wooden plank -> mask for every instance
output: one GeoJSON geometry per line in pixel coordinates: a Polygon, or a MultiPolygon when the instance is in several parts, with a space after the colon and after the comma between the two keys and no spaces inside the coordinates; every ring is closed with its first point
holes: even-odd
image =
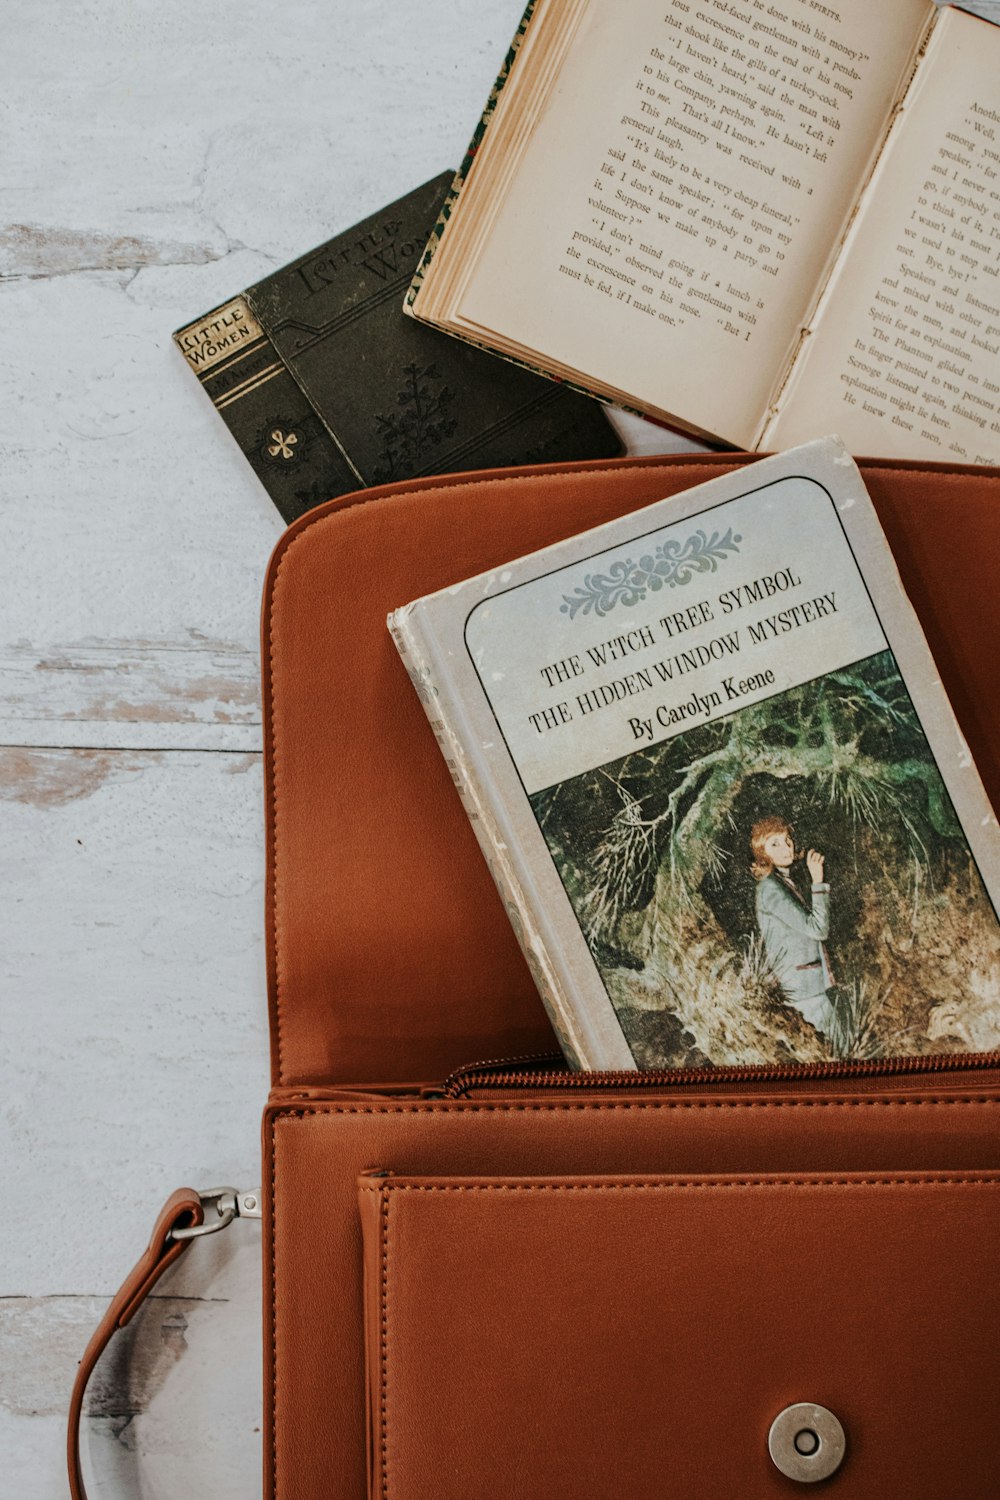
{"type": "Polygon", "coordinates": [[[5,1005],[2,1072],[4,1201],[9,1223],[32,1227],[6,1244],[0,1267],[0,1294],[111,1293],[145,1241],[154,1211],[176,1183],[230,1181],[245,1187],[258,1170],[259,1119],[269,1077],[262,921],[264,872],[260,756],[219,752],[166,753],[8,749],[0,751],[3,839],[0,848],[0,883],[7,894],[3,964],[5,1005]]]}
{"type": "Polygon", "coordinates": [[[19,65],[4,85],[10,170],[0,183],[0,305],[9,396],[0,407],[7,526],[0,564],[0,742],[22,744],[250,749],[255,745],[259,598],[267,558],[282,529],[282,520],[170,340],[171,330],[459,159],[522,7],[521,0],[467,0],[424,7],[418,27],[387,27],[382,16],[336,5],[298,26],[294,45],[260,0],[206,8],[195,0],[176,0],[169,23],[112,0],[98,28],[89,13],[23,8],[17,23],[19,65]],[[71,80],[52,70],[61,57],[73,57],[71,80]],[[75,684],[65,667],[76,661],[86,669],[75,684]]]}
{"type": "MultiPolygon", "coordinates": [[[[45,1500],[65,1493],[62,1469],[64,1412],[77,1361],[107,1299],[144,1244],[158,1205],[180,1181],[255,1186],[259,1170],[259,1119],[268,1073],[262,941],[263,855],[261,764],[259,754],[0,749],[0,879],[6,896],[2,1154],[6,1222],[24,1229],[5,1236],[0,1275],[0,1450],[9,1456],[3,1485],[24,1500],[45,1500]]],[[[243,1500],[259,1490],[260,1364],[259,1225],[244,1223],[197,1247],[164,1281],[150,1312],[101,1364],[85,1438],[96,1495],[212,1493],[222,1500],[243,1500]]]]}
{"type": "MultiPolygon", "coordinates": [[[[102,1307],[142,1245],[159,1201],[180,1181],[249,1183],[259,1169],[259,1115],[268,1076],[263,963],[263,845],[257,650],[259,586],[282,521],[171,344],[170,330],[459,159],[522,7],[522,0],[426,0],[416,25],[387,25],[384,9],[341,3],[289,18],[259,0],[175,0],[169,11],[108,0],[98,23],[88,7],[20,7],[4,91],[8,167],[0,181],[0,310],[5,399],[0,404],[4,538],[0,564],[0,864],[4,900],[4,1047],[0,1061],[5,1238],[0,1270],[0,1438],[6,1490],[24,1500],[62,1496],[63,1413],[76,1360],[102,1307]]],[[[246,1224],[192,1252],[99,1376],[89,1431],[94,1495],[246,1497],[259,1492],[259,1230],[246,1224]]],[[[670,451],[670,435],[624,418],[631,448],[670,451]]],[[[1000,22],[1000,0],[971,7],[1000,22]]]]}
{"type": "MultiPolygon", "coordinates": [[[[28,1231],[5,1237],[0,1306],[10,1379],[0,1392],[4,1485],[23,1500],[62,1496],[62,1416],[76,1359],[102,1306],[143,1243],[159,1201],[177,1182],[247,1181],[259,1171],[259,1118],[268,1078],[262,939],[263,829],[257,660],[260,584],[282,521],[171,343],[171,330],[459,159],[521,9],[521,0],[430,0],[416,26],[387,26],[383,12],[339,4],[290,20],[256,0],[177,0],[168,13],[110,0],[98,23],[89,11],[21,8],[4,89],[8,169],[0,182],[0,291],[5,399],[0,405],[4,531],[0,560],[0,744],[0,867],[5,878],[5,1045],[0,1070],[6,1215],[28,1231]]],[[[239,1498],[259,1492],[260,1311],[258,1231],[238,1225],[231,1248],[197,1247],[143,1325],[156,1355],[185,1342],[182,1360],[128,1362],[123,1348],[103,1375],[90,1428],[92,1493],[239,1498]]]]}
{"type": "MultiPolygon", "coordinates": [[[[179,1495],[211,1495],[219,1500],[245,1500],[260,1490],[261,1442],[260,1430],[259,1226],[241,1225],[238,1243],[209,1242],[197,1248],[198,1288],[185,1294],[178,1275],[169,1274],[143,1310],[109,1349],[95,1373],[83,1439],[83,1459],[92,1497],[142,1495],[150,1500],[176,1500],[179,1495]]],[[[86,1296],[0,1299],[0,1345],[5,1351],[0,1373],[0,1450],[4,1455],[4,1493],[14,1498],[65,1496],[65,1415],[67,1395],[81,1353],[105,1305],[103,1298],[86,1296]]]]}
{"type": "Polygon", "coordinates": [[[261,728],[258,654],[245,642],[207,639],[199,630],[188,629],[188,637],[162,640],[91,638],[66,644],[54,642],[40,654],[36,645],[21,640],[0,651],[0,692],[5,707],[1,734],[6,745],[200,749],[259,750],[261,728]]]}

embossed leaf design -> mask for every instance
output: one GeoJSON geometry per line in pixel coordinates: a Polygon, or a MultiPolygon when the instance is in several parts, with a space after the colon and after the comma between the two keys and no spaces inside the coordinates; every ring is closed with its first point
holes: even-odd
{"type": "Polygon", "coordinates": [[[384,445],[372,482],[382,483],[400,476],[417,472],[429,453],[454,433],[458,423],[448,415],[454,393],[444,385],[436,363],[425,367],[412,363],[404,367],[405,383],[396,395],[397,412],[375,414],[376,430],[384,445]]]}

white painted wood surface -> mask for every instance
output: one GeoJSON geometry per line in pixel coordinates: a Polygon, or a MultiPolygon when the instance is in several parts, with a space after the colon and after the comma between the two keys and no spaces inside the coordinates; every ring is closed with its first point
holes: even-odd
{"type": "MultiPolygon", "coordinates": [[[[4,157],[0,180],[0,792],[3,946],[0,1316],[0,1448],[3,1492],[28,1500],[63,1496],[63,1417],[75,1364],[100,1311],[143,1244],[159,1201],[179,1182],[253,1184],[259,1175],[259,1117],[268,1081],[262,934],[263,860],[257,629],[262,571],[282,527],[278,515],[170,342],[171,330],[459,159],[522,7],[522,0],[425,0],[418,9],[350,4],[109,0],[102,6],[21,6],[7,16],[0,68],[4,157]]],[[[192,1252],[99,1372],[88,1426],[91,1496],[242,1499],[260,1492],[259,1232],[246,1224],[192,1252]]],[[[632,422],[631,445],[646,450],[693,446],[632,422]]],[[[976,8],[1000,20],[1000,0],[985,0],[976,8]]]]}

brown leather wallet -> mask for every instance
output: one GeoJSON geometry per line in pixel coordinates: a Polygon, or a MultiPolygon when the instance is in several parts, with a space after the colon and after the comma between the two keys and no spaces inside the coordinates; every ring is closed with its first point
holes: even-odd
{"type": "MultiPolygon", "coordinates": [[[[416,481],[343,498],[309,513],[287,531],[270,562],[263,617],[267,846],[267,932],[273,1078],[264,1124],[265,1494],[275,1500],[636,1500],[788,1497],[829,1470],[828,1491],[846,1500],[988,1500],[1000,1487],[994,1436],[1000,1425],[1000,1058],[988,1057],[666,1075],[575,1075],[560,1070],[548,1022],[433,736],[384,625],[388,611],[416,597],[753,460],[715,455],[555,466],[416,481]]],[[[1000,470],[870,462],[861,468],[994,806],[1000,797],[1000,628],[995,533],[1000,507],[1000,470]]]]}

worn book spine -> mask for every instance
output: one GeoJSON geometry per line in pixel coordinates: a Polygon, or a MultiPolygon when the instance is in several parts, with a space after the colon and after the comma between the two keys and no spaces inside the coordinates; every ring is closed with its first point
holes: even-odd
{"type": "Polygon", "coordinates": [[[410,311],[424,277],[427,268],[440,241],[462,186],[468,175],[500,96],[519,51],[536,5],[536,0],[529,0],[492,89],[480,120],[475,129],[459,169],[454,178],[414,275],[405,299],[404,310],[410,311]]]}
{"type": "Polygon", "coordinates": [[[530,900],[515,864],[516,839],[504,820],[502,804],[487,792],[482,769],[475,763],[469,726],[462,723],[461,701],[449,691],[449,673],[440,658],[438,645],[432,633],[424,630],[418,601],[391,613],[387,622],[405,669],[420,700],[471,825],[561,1047],[573,1067],[585,1069],[599,1066],[582,1028],[583,1014],[569,1003],[557,969],[551,960],[552,945],[537,928],[537,904],[530,900]]]}
{"type": "Polygon", "coordinates": [[[331,435],[256,316],[247,297],[241,294],[173,335],[182,354],[287,523],[306,510],[336,494],[362,487],[365,482],[344,450],[331,435]]]}
{"type": "MultiPolygon", "coordinates": [[[[499,98],[520,50],[538,1],[529,0],[458,171],[454,178],[405,296],[403,312],[419,321],[426,321],[417,309],[415,303],[430,264],[438,247],[496,108],[499,98]]],[[[445,328],[444,332],[494,357],[558,384],[567,390],[589,398],[612,402],[619,409],[661,423],[660,414],[630,402],[616,393],[610,397],[527,358],[511,354],[467,333],[445,328]]],[[[692,426],[680,429],[698,438],[725,444],[723,440],[692,426]]],[[[436,322],[428,326],[441,327],[436,322]]]]}

